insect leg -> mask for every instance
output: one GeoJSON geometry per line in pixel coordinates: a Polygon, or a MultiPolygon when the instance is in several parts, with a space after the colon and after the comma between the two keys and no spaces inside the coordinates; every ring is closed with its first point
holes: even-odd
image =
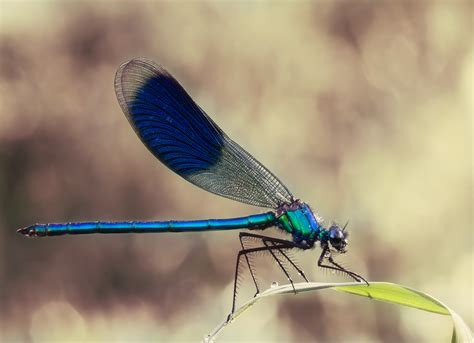
{"type": "MultiPolygon", "coordinates": [[[[258,295],[260,292],[260,290],[257,281],[254,269],[251,263],[250,262],[248,254],[243,254],[243,255],[245,258],[252,278],[255,286],[256,288],[256,292],[254,296],[258,295]]],[[[246,249],[243,238],[248,237],[250,236],[244,235],[242,232],[239,235],[239,239],[242,247],[242,251],[246,249]]]]}
{"type": "Polygon", "coordinates": [[[278,250],[280,249],[276,246],[275,245],[271,246],[269,244],[271,243],[267,242],[269,241],[263,240],[263,242],[268,249],[272,256],[279,266],[291,284],[294,292],[296,295],[296,290],[294,286],[294,283],[289,274],[286,270],[283,265],[279,259],[272,250],[274,249],[269,249],[273,247],[278,250]]]}
{"type": "MultiPolygon", "coordinates": [[[[270,251],[276,249],[277,249],[277,247],[267,246],[262,246],[264,247],[251,248],[247,249],[243,249],[238,252],[236,263],[235,273],[234,280],[233,297],[231,314],[234,313],[236,303],[237,289],[239,277],[239,269],[242,257],[243,255],[244,257],[248,254],[250,254],[260,252],[270,251]]],[[[230,315],[229,314],[228,320],[230,319],[230,315]]]]}
{"type": "Polygon", "coordinates": [[[249,237],[259,239],[261,239],[264,244],[268,246],[265,242],[270,242],[274,246],[281,246],[277,249],[281,254],[293,267],[302,278],[307,282],[309,282],[305,275],[304,271],[298,267],[284,251],[283,249],[291,249],[297,247],[293,242],[272,237],[261,235],[243,232],[239,233],[242,241],[242,237],[249,237]]]}
{"type": "Polygon", "coordinates": [[[369,284],[364,278],[359,275],[344,268],[335,262],[330,254],[328,255],[329,250],[326,246],[323,250],[318,260],[318,265],[319,267],[333,270],[340,271],[348,275],[354,279],[355,281],[360,282],[364,281],[368,286],[369,284]],[[323,262],[326,257],[328,260],[332,265],[323,264],[323,262]]]}
{"type": "MultiPolygon", "coordinates": [[[[302,278],[307,282],[309,282],[309,281],[306,277],[304,271],[298,267],[284,251],[282,248],[278,248],[279,253],[289,262],[302,278]]],[[[272,246],[276,246],[276,242],[275,244],[273,241],[269,241],[274,245],[272,246]]]]}
{"type": "Polygon", "coordinates": [[[364,282],[369,286],[369,284],[367,280],[358,274],[354,272],[348,270],[341,266],[333,260],[332,256],[331,255],[328,257],[328,261],[332,264],[338,268],[343,272],[344,272],[354,278],[356,281],[361,282],[363,281],[364,282]]]}

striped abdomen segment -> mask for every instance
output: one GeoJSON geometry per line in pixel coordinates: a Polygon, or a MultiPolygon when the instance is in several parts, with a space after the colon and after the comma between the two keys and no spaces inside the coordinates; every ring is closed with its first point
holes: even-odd
{"type": "Polygon", "coordinates": [[[273,211],[261,214],[243,217],[224,219],[215,219],[184,221],[139,221],[117,222],[89,222],[37,224],[17,230],[26,236],[52,236],[72,234],[117,233],[150,233],[173,232],[192,232],[242,229],[263,229],[274,225],[276,221],[276,217],[273,211]]]}

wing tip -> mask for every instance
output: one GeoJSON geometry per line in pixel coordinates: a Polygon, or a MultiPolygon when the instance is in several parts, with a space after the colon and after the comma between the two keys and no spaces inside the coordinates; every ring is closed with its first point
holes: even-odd
{"type": "Polygon", "coordinates": [[[136,78],[139,74],[139,78],[143,78],[143,82],[148,77],[152,77],[156,75],[163,75],[169,77],[171,76],[163,66],[147,57],[136,57],[121,64],[117,70],[114,80],[114,87],[116,96],[123,111],[128,117],[129,111],[127,98],[128,98],[124,92],[124,83],[129,81],[124,79],[125,76],[132,75],[136,78]],[[147,71],[144,74],[143,71],[147,71]]]}
{"type": "Polygon", "coordinates": [[[137,57],[122,63],[117,70],[115,80],[117,81],[118,77],[122,78],[125,68],[134,66],[138,67],[142,69],[148,69],[156,73],[169,75],[166,69],[160,64],[147,57],[137,57]]]}

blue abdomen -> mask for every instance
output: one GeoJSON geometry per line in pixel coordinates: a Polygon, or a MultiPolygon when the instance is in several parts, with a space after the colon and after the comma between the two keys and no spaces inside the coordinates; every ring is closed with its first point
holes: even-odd
{"type": "Polygon", "coordinates": [[[100,233],[104,234],[115,233],[150,233],[173,232],[192,232],[222,230],[247,229],[263,229],[275,225],[276,219],[274,212],[265,213],[244,217],[224,219],[213,219],[189,221],[156,221],[144,222],[140,221],[120,222],[85,222],[54,224],[38,224],[20,229],[19,232],[29,236],[54,236],[72,234],[71,235],[100,233]]]}

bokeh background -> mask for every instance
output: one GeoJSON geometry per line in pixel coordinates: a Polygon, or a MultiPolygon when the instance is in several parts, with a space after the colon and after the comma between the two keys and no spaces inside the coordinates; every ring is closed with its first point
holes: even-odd
{"type": "MultiPolygon", "coordinates": [[[[36,222],[139,219],[159,220],[234,217],[263,210],[211,195],[182,180],[156,161],[137,138],[121,112],[113,90],[114,72],[123,61],[142,55],[162,63],[214,119],[231,136],[279,176],[295,195],[310,203],[327,221],[350,222],[351,248],[343,263],[372,280],[397,282],[432,294],[454,309],[473,327],[472,119],[473,97],[472,4],[471,0],[394,2],[364,1],[271,2],[123,1],[0,1],[0,9],[0,268],[0,333],[2,342],[64,342],[197,341],[214,328],[230,310],[235,257],[239,247],[237,232],[218,233],[64,237],[29,240],[14,233],[17,228],[36,222]]],[[[261,301],[221,334],[222,341],[448,341],[452,328],[450,318],[327,291],[261,301]]],[[[316,281],[347,280],[316,269],[318,249],[297,255],[309,278],[316,281]]],[[[268,282],[281,276],[277,272],[268,274],[268,282]]]]}

